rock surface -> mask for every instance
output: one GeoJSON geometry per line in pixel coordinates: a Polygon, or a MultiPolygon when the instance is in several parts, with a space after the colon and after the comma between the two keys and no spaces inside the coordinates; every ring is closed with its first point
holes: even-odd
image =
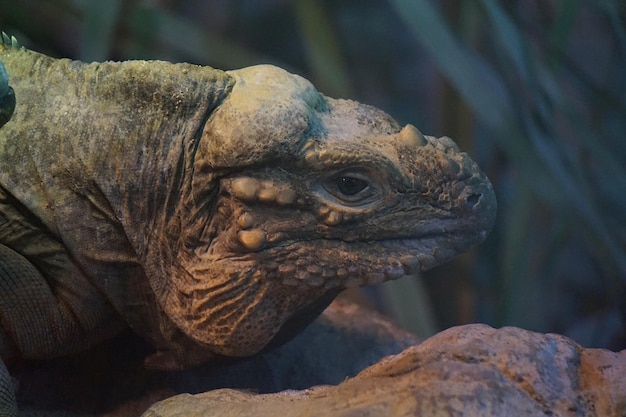
{"type": "Polygon", "coordinates": [[[626,350],[618,353],[605,350],[583,348],[567,338],[552,334],[539,334],[515,328],[494,329],[484,325],[468,325],[447,330],[394,356],[386,358],[336,386],[320,386],[306,390],[261,395],[224,389],[197,395],[183,394],[156,404],[145,413],[143,417],[208,416],[232,417],[299,416],[335,417],[370,416],[547,416],[609,416],[622,417],[626,415],[626,350]]]}

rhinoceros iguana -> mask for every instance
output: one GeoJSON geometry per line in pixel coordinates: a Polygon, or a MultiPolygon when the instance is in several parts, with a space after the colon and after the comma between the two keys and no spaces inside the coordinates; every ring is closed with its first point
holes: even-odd
{"type": "MultiPolygon", "coordinates": [[[[306,79],[265,64],[226,72],[207,67],[154,61],[86,63],[50,57],[21,48],[13,38],[3,35],[0,58],[6,70],[0,70],[0,203],[0,355],[5,362],[15,358],[51,358],[88,348],[128,326],[153,344],[156,353],[145,360],[149,366],[176,369],[203,361],[215,355],[244,356],[256,353],[281,336],[280,328],[294,332],[313,318],[342,288],[394,279],[441,264],[485,238],[494,220],[496,205],[491,184],[475,163],[448,138],[425,137],[413,125],[401,126],[387,114],[371,106],[322,96],[306,79]]],[[[13,386],[4,363],[0,361],[0,401],[1,415],[15,414],[13,386]]]]}

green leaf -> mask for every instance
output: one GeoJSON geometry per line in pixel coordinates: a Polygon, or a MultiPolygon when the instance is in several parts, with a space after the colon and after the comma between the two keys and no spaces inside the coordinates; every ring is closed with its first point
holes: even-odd
{"type": "Polygon", "coordinates": [[[300,0],[292,2],[297,22],[297,26],[302,34],[313,74],[313,80],[318,88],[328,95],[347,98],[353,96],[353,89],[348,70],[341,53],[339,43],[333,29],[327,12],[320,1],[314,0],[300,0]]]}
{"type": "Polygon", "coordinates": [[[438,64],[439,70],[443,72],[464,99],[472,108],[483,123],[493,128],[501,127],[507,124],[513,113],[512,103],[506,92],[502,79],[488,64],[470,50],[464,47],[455,37],[441,16],[429,0],[389,0],[397,13],[424,48],[428,51],[438,64]]]}
{"type": "MultiPolygon", "coordinates": [[[[234,69],[262,63],[266,63],[270,61],[267,57],[262,56],[226,38],[204,31],[192,22],[159,9],[145,6],[136,8],[129,17],[131,30],[139,37],[165,45],[190,60],[202,64],[209,64],[221,69],[234,69]]],[[[125,47],[129,50],[140,47],[140,44],[131,42],[125,47]]]]}
{"type": "Polygon", "coordinates": [[[106,1],[84,1],[83,4],[84,19],[82,24],[81,47],[79,59],[87,62],[94,61],[101,61],[109,59],[114,38],[116,25],[121,7],[121,0],[108,0],[106,1]]]}

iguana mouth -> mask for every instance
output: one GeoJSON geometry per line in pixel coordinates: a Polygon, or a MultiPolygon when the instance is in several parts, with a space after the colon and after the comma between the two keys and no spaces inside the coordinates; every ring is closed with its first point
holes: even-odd
{"type": "Polygon", "coordinates": [[[409,275],[431,268],[447,261],[477,242],[477,234],[461,231],[442,234],[432,232],[421,236],[379,240],[359,241],[346,241],[339,239],[322,239],[282,242],[280,245],[266,248],[259,252],[259,268],[265,272],[268,279],[277,279],[287,286],[298,287],[304,290],[311,287],[330,289],[352,287],[375,284],[409,275]]]}

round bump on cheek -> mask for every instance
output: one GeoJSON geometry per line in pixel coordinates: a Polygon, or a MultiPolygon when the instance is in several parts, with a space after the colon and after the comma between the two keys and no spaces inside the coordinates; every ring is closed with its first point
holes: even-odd
{"type": "Polygon", "coordinates": [[[254,201],[257,197],[257,195],[261,187],[258,181],[252,178],[248,177],[241,177],[232,180],[230,186],[232,194],[237,198],[243,201],[254,201]]]}
{"type": "Polygon", "coordinates": [[[237,220],[237,225],[242,229],[247,229],[253,226],[255,221],[254,217],[252,214],[248,213],[243,213],[237,220]]]}
{"type": "Polygon", "coordinates": [[[296,201],[297,197],[297,195],[295,191],[290,188],[285,187],[279,191],[277,196],[276,198],[276,202],[280,205],[288,205],[292,204],[296,201]]]}
{"type": "Polygon", "coordinates": [[[288,276],[293,275],[296,271],[297,269],[295,265],[287,263],[283,263],[278,266],[278,273],[284,276],[288,276]]]}
{"type": "Polygon", "coordinates": [[[322,268],[318,265],[309,265],[307,268],[307,272],[311,274],[318,275],[320,275],[322,272],[322,268]]]}
{"type": "Polygon", "coordinates": [[[238,232],[238,239],[241,244],[247,249],[253,251],[259,250],[265,245],[266,241],[266,233],[259,229],[255,229],[251,230],[243,230],[238,232]]]}
{"type": "Polygon", "coordinates": [[[335,211],[330,211],[324,220],[323,220],[325,224],[329,226],[333,226],[337,225],[342,222],[343,218],[342,213],[335,211]]]}
{"type": "Polygon", "coordinates": [[[295,278],[301,281],[306,281],[310,278],[310,274],[307,272],[302,270],[298,270],[295,274],[295,278]]]}
{"type": "Polygon", "coordinates": [[[343,213],[335,210],[325,205],[320,205],[316,210],[318,216],[322,222],[328,226],[335,226],[339,224],[344,221],[348,220],[348,216],[347,213],[343,213]]]}
{"type": "Polygon", "coordinates": [[[259,201],[266,203],[270,203],[275,201],[279,193],[279,189],[275,186],[271,185],[266,185],[258,191],[257,197],[259,201]]]}
{"type": "Polygon", "coordinates": [[[322,205],[317,208],[317,212],[320,217],[324,217],[328,215],[330,213],[331,209],[327,206],[326,205],[322,205]]]}

